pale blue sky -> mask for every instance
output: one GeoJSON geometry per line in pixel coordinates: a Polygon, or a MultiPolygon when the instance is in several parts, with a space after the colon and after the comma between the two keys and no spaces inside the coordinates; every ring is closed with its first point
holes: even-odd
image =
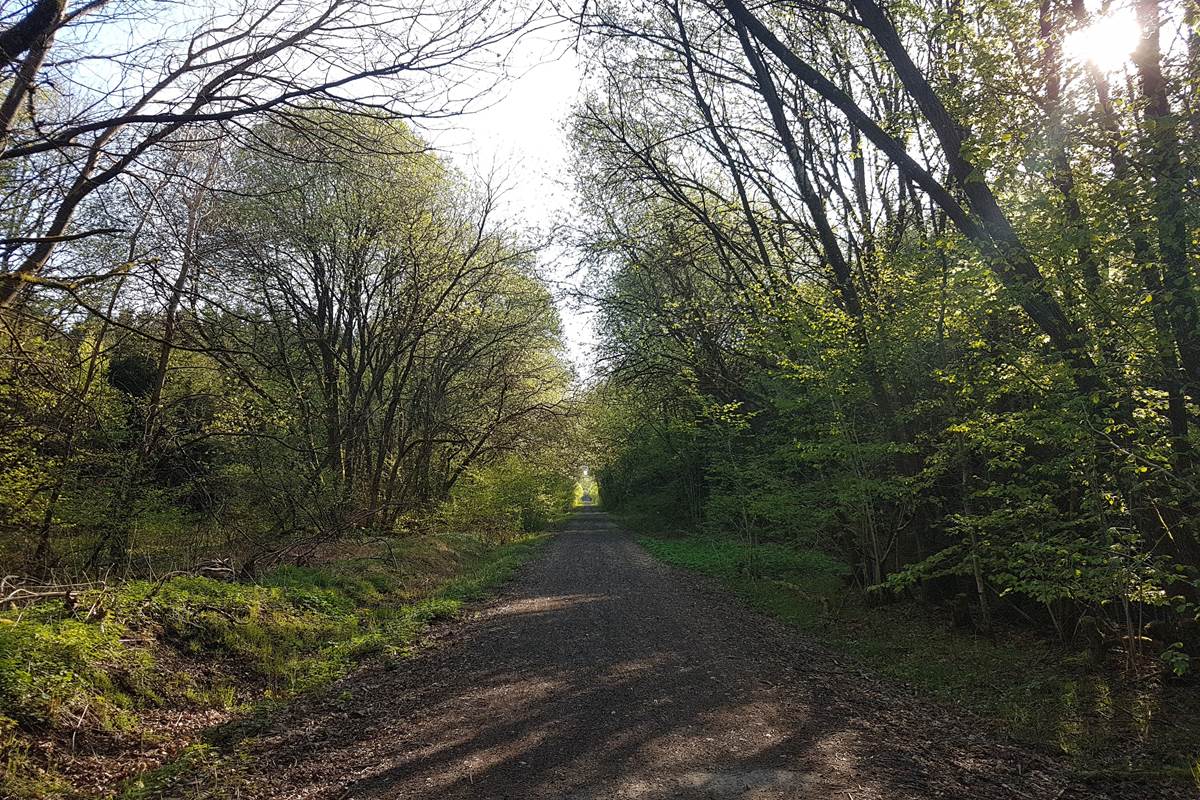
{"type": "MultiPolygon", "coordinates": [[[[562,127],[579,92],[581,72],[571,46],[570,31],[564,25],[526,36],[517,45],[506,66],[510,77],[500,84],[481,110],[455,119],[442,127],[426,130],[436,146],[446,152],[467,174],[497,174],[504,188],[504,214],[510,221],[545,231],[571,213],[574,189],[568,172],[569,152],[562,127]]],[[[570,356],[582,373],[587,374],[592,335],[587,316],[559,300],[570,356]]],[[[554,247],[544,255],[549,278],[564,282],[574,267],[572,253],[554,247]]]]}

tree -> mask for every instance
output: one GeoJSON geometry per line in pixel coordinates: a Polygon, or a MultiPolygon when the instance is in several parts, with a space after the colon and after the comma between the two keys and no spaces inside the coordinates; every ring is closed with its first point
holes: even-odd
{"type": "MultiPolygon", "coordinates": [[[[587,211],[581,237],[593,250],[608,380],[623,392],[689,400],[639,408],[627,429],[690,432],[703,520],[712,527],[823,546],[847,559],[865,585],[937,589],[960,575],[986,619],[1001,597],[1041,603],[1061,632],[1063,616],[1117,597],[1145,608],[1193,591],[1184,575],[1198,566],[1188,508],[1197,491],[1191,468],[1193,402],[1188,391],[1189,283],[1177,243],[1195,221],[1179,213],[1191,160],[1177,133],[1190,77],[1178,66],[1173,81],[1154,75],[1172,61],[1159,55],[1158,4],[1142,4],[1143,42],[1126,70],[1137,81],[1115,91],[1099,68],[1064,57],[1063,36],[1089,20],[1081,7],[1009,2],[900,5],[854,0],[845,7],[663,1],[636,7],[591,2],[579,18],[599,79],[577,114],[578,171],[587,211]]],[[[653,490],[626,478],[674,468],[673,456],[642,440],[625,440],[601,467],[612,503],[652,503],[653,490]]]]}
{"type": "Polygon", "coordinates": [[[64,3],[35,3],[27,15],[0,33],[0,47],[11,73],[0,109],[0,162],[5,170],[2,206],[14,210],[4,240],[7,269],[0,282],[0,306],[11,307],[29,285],[68,286],[121,271],[116,263],[90,273],[60,274],[52,259],[63,242],[119,233],[111,227],[77,227],[75,219],[83,203],[157,151],[176,146],[199,130],[230,135],[249,145],[255,141],[255,123],[267,119],[294,126],[308,104],[323,103],[342,111],[396,117],[443,116],[461,111],[486,85],[462,81],[461,70],[478,70],[522,30],[530,17],[490,0],[432,4],[419,0],[345,0],[198,6],[165,10],[152,6],[120,7],[100,0],[68,9],[64,3]]]}

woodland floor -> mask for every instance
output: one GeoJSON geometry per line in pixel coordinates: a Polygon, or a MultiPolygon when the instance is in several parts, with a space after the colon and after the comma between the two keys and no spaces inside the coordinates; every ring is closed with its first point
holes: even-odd
{"type": "Polygon", "coordinates": [[[654,560],[600,511],[577,513],[564,532],[493,601],[462,622],[441,627],[433,643],[391,670],[376,666],[359,672],[322,698],[299,702],[272,719],[271,728],[244,745],[233,777],[239,797],[312,798],[520,798],[616,799],[721,798],[874,799],[991,798],[1165,798],[1164,787],[1104,786],[1072,780],[1064,762],[996,738],[979,720],[921,698],[907,688],[873,679],[852,663],[755,612],[701,579],[672,570],[654,560]]]}

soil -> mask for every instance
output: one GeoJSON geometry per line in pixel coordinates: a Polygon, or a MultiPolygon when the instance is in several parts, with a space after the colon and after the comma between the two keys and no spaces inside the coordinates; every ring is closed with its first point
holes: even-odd
{"type": "Polygon", "coordinates": [[[586,509],[493,601],[464,621],[440,628],[435,641],[396,668],[365,668],[322,699],[298,703],[277,717],[272,731],[254,741],[238,795],[283,798],[440,798],[607,800],[711,799],[885,800],[942,798],[1065,800],[1069,798],[1184,798],[1189,791],[1131,785],[1107,786],[1074,780],[1061,760],[1001,740],[977,719],[871,677],[850,662],[750,609],[704,581],[656,563],[601,512],[586,509]]]}

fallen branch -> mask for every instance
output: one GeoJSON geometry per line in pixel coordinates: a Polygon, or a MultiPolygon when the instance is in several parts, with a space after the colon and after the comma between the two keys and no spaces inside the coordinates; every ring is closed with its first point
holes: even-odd
{"type": "Polygon", "coordinates": [[[68,600],[68,605],[73,605],[75,596],[82,591],[105,587],[104,583],[39,584],[25,582],[20,576],[8,575],[0,579],[0,606],[14,609],[22,605],[49,599],[62,598],[68,600]]]}

